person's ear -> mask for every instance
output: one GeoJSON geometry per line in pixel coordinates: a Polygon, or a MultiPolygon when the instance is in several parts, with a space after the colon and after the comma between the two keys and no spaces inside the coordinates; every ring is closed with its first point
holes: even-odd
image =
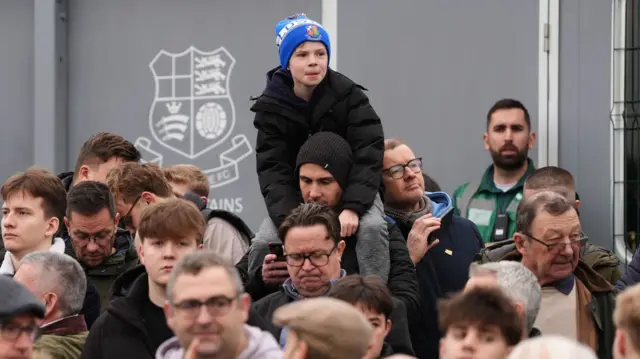
{"type": "Polygon", "coordinates": [[[141,197],[139,201],[141,201],[147,204],[153,204],[155,203],[157,199],[155,195],[155,194],[152,193],[147,191],[143,191],[145,192],[142,192],[141,197]]]}
{"type": "Polygon", "coordinates": [[[54,216],[49,219],[45,231],[45,236],[48,237],[53,237],[57,232],[59,228],[60,220],[56,217],[54,216]]]}
{"type": "Polygon", "coordinates": [[[58,296],[53,292],[49,292],[44,295],[45,315],[45,317],[50,317],[56,308],[57,304],[58,304],[59,300],[58,296]]]}
{"type": "Polygon", "coordinates": [[[576,206],[576,208],[578,208],[579,210],[580,206],[580,200],[576,200],[575,202],[576,206]]]}
{"type": "Polygon", "coordinates": [[[532,150],[535,144],[536,137],[537,137],[536,133],[532,131],[530,134],[528,142],[528,148],[532,150]]]}
{"type": "Polygon", "coordinates": [[[526,253],[526,252],[528,248],[526,239],[527,239],[526,236],[519,232],[515,232],[513,237],[516,248],[519,253],[522,254],[526,253]]]}
{"type": "Polygon", "coordinates": [[[208,198],[205,196],[201,196],[200,198],[204,201],[205,205],[208,205],[208,198]]]}
{"type": "Polygon", "coordinates": [[[173,329],[174,320],[173,315],[174,314],[168,299],[164,302],[163,309],[167,324],[170,329],[173,329]]]}
{"type": "Polygon", "coordinates": [[[85,165],[82,165],[79,169],[78,173],[77,174],[77,180],[80,181],[85,181],[90,179],[90,170],[89,166],[85,165]]]}
{"type": "Polygon", "coordinates": [[[488,140],[488,132],[485,132],[483,135],[483,142],[485,150],[489,150],[490,148],[488,140]]]}
{"type": "Polygon", "coordinates": [[[67,217],[65,216],[64,215],[63,219],[65,226],[67,229],[67,231],[71,230],[69,228],[69,221],[67,217]]]}
{"type": "Polygon", "coordinates": [[[386,321],[385,332],[384,336],[386,337],[391,329],[392,325],[392,324],[391,320],[387,319],[386,321]]]}

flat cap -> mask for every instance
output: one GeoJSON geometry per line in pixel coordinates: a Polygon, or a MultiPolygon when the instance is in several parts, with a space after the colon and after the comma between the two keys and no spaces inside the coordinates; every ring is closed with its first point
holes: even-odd
{"type": "Polygon", "coordinates": [[[0,275],[0,320],[9,319],[24,314],[31,314],[39,318],[43,318],[45,313],[45,307],[28,289],[9,276],[0,275]]]}
{"type": "Polygon", "coordinates": [[[336,359],[360,358],[366,354],[372,335],[372,326],[361,312],[352,305],[334,298],[321,297],[301,300],[282,306],[275,311],[273,318],[275,324],[283,327],[287,327],[291,330],[312,349],[325,358],[336,359]]]}

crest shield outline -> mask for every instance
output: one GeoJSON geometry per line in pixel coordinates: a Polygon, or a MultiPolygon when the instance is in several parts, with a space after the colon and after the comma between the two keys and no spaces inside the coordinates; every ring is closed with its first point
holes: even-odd
{"type": "Polygon", "coordinates": [[[163,146],[190,159],[194,159],[217,147],[229,137],[235,125],[236,117],[235,108],[230,92],[230,79],[236,59],[222,46],[212,51],[204,52],[193,46],[180,53],[172,53],[161,49],[149,64],[154,80],[154,98],[149,111],[149,123],[150,131],[155,140],[163,146]],[[164,62],[165,68],[156,69],[158,62],[164,62]]]}

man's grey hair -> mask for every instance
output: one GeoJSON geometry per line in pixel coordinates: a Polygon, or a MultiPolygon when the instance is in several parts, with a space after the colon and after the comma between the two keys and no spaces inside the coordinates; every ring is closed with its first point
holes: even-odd
{"type": "Polygon", "coordinates": [[[491,262],[480,265],[476,263],[471,263],[469,276],[472,277],[481,274],[489,273],[495,276],[497,283],[500,288],[512,301],[522,303],[525,317],[525,324],[528,334],[532,329],[540,309],[541,301],[541,287],[536,276],[520,262],[510,261],[500,261],[498,262],[491,262]]]}
{"type": "Polygon", "coordinates": [[[583,344],[565,337],[554,335],[546,335],[525,340],[519,343],[506,359],[537,359],[541,358],[550,359],[598,359],[592,349],[583,344]]]}
{"type": "Polygon", "coordinates": [[[87,281],[85,273],[82,267],[75,259],[68,255],[61,253],[50,251],[28,253],[21,261],[20,265],[28,265],[37,269],[38,276],[36,286],[41,295],[47,292],[52,292],[56,294],[59,300],[58,307],[63,317],[79,314],[83,307],[87,286],[87,281]]]}
{"type": "Polygon", "coordinates": [[[215,252],[210,250],[202,250],[190,253],[180,259],[172,271],[166,289],[166,295],[168,299],[173,299],[173,291],[176,282],[179,277],[186,274],[191,275],[197,275],[203,270],[213,267],[220,267],[224,268],[234,285],[237,294],[244,293],[244,288],[243,283],[237,268],[215,252]]]}
{"type": "Polygon", "coordinates": [[[522,233],[529,233],[533,222],[537,215],[541,212],[546,212],[554,216],[558,216],[566,213],[571,210],[575,210],[575,202],[570,200],[558,193],[546,190],[536,193],[530,197],[522,199],[518,205],[516,219],[516,231],[522,233]]]}

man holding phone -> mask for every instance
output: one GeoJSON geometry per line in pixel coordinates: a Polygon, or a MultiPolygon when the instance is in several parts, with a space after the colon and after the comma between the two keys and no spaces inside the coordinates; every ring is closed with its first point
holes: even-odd
{"type": "Polygon", "coordinates": [[[483,246],[483,241],[477,228],[473,222],[455,215],[450,197],[445,192],[425,192],[422,171],[422,159],[416,156],[408,145],[398,139],[387,139],[385,143],[385,149],[382,176],[384,187],[385,213],[393,219],[405,238],[407,247],[416,270],[420,291],[422,310],[419,327],[411,328],[413,347],[418,358],[438,358],[438,348],[441,335],[438,326],[436,302],[450,293],[462,290],[468,278],[468,269],[475,256],[483,246]]]}
{"type": "MultiPolygon", "coordinates": [[[[296,162],[296,174],[301,195],[305,203],[318,203],[332,208],[334,212],[340,213],[345,179],[352,168],[352,153],[346,140],[332,133],[320,132],[310,137],[300,149],[296,162]]],[[[418,285],[415,270],[402,234],[393,221],[388,217],[383,231],[388,233],[388,259],[389,275],[386,283],[392,295],[404,303],[408,318],[415,319],[418,315],[420,303],[418,285]]],[[[253,280],[248,286],[254,288],[259,287],[259,290],[248,290],[255,301],[274,291],[290,277],[282,250],[281,240],[274,228],[273,233],[261,233],[266,240],[254,240],[250,248],[249,257],[249,273],[253,280]],[[267,286],[259,285],[263,283],[267,286]]],[[[345,237],[346,246],[341,261],[341,267],[348,274],[360,274],[357,242],[358,236],[345,237]]],[[[371,256],[370,263],[376,263],[377,256],[371,256]]]]}

